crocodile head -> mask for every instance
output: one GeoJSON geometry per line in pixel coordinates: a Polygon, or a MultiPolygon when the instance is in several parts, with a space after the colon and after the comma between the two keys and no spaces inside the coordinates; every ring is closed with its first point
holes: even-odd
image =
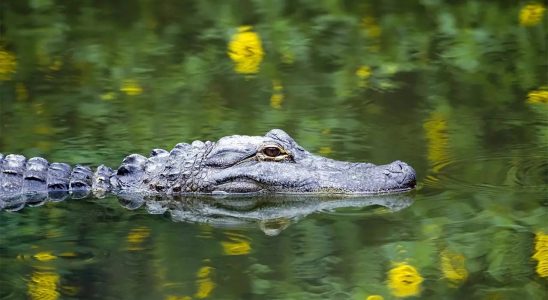
{"type": "Polygon", "coordinates": [[[228,136],[220,139],[209,152],[205,158],[205,166],[208,170],[209,191],[215,193],[237,193],[258,192],[293,193],[352,193],[375,194],[399,192],[410,190],[415,187],[416,179],[416,173],[410,166],[403,162],[397,161],[384,165],[374,165],[370,163],[358,163],[337,161],[312,154],[297,144],[288,134],[281,130],[275,129],[270,131],[264,136],[228,136]]]}

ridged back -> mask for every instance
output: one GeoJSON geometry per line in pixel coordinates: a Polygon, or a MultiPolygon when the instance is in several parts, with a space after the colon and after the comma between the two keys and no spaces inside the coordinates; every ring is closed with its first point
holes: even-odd
{"type": "Polygon", "coordinates": [[[0,153],[0,209],[5,208],[16,208],[22,205],[35,203],[39,203],[48,198],[52,200],[61,200],[70,195],[74,198],[84,197],[88,195],[91,189],[93,173],[89,167],[77,165],[72,169],[68,164],[62,163],[49,163],[46,159],[39,157],[35,157],[28,159],[21,155],[11,154],[5,156],[0,153]]]}
{"type": "Polygon", "coordinates": [[[154,149],[148,158],[137,154],[132,154],[126,157],[116,172],[116,176],[112,177],[112,185],[114,191],[121,191],[144,192],[155,194],[178,194],[188,192],[197,192],[202,191],[206,185],[203,161],[215,143],[196,141],[191,144],[183,143],[179,143],[169,152],[162,149],[154,149]]]}

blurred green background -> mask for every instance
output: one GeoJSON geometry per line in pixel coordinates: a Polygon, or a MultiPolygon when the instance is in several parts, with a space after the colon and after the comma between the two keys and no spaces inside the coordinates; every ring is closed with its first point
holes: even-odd
{"type": "Polygon", "coordinates": [[[196,299],[386,299],[412,297],[423,299],[546,299],[548,268],[547,216],[548,156],[548,30],[545,4],[540,1],[339,1],[335,0],[265,1],[101,1],[9,0],[0,2],[0,152],[39,155],[58,162],[117,165],[129,153],[147,154],[152,148],[170,148],[179,141],[212,140],[231,134],[261,135],[272,128],[284,129],[309,151],[337,159],[386,163],[400,158],[418,170],[419,187],[412,206],[400,212],[374,214],[358,209],[309,216],[274,237],[265,236],[258,228],[217,228],[206,224],[174,223],[165,218],[127,211],[117,205],[115,199],[50,203],[43,207],[0,214],[0,295],[2,299],[196,299]]]}

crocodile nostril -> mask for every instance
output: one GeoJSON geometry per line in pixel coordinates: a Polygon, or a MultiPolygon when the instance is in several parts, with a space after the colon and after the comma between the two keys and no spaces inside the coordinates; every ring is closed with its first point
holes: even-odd
{"type": "Polygon", "coordinates": [[[396,167],[400,170],[404,170],[408,165],[405,163],[398,160],[393,163],[395,166],[396,167]]]}
{"type": "Polygon", "coordinates": [[[389,165],[388,165],[386,170],[392,173],[402,173],[404,169],[404,167],[401,162],[397,161],[398,162],[394,162],[389,165]]]}

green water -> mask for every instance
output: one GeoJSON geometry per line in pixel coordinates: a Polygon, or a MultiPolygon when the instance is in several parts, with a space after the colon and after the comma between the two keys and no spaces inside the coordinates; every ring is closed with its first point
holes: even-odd
{"type": "Polygon", "coordinates": [[[206,222],[168,212],[161,214],[145,205],[134,209],[112,197],[47,203],[15,212],[0,211],[0,299],[382,299],[544,299],[548,298],[548,97],[547,16],[541,2],[485,1],[157,1],[70,1],[36,0],[0,2],[0,152],[46,157],[49,161],[117,166],[127,153],[147,154],[153,148],[169,149],[179,142],[216,139],[231,134],[261,135],[273,128],[284,129],[309,151],[340,160],[386,163],[399,159],[411,164],[418,173],[418,189],[401,197],[399,209],[365,203],[335,208],[321,205],[340,202],[325,199],[275,198],[275,204],[244,198],[221,203],[207,198],[203,202],[236,216],[225,222],[206,222]],[[254,210],[271,208],[272,219],[253,219],[254,210]]]}

